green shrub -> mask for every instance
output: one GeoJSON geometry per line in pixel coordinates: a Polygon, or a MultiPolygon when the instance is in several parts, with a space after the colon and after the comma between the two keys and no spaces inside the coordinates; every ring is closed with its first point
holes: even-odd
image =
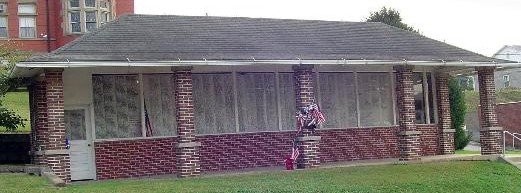
{"type": "Polygon", "coordinates": [[[471,139],[471,135],[468,134],[463,128],[465,121],[466,109],[465,98],[463,90],[459,85],[457,80],[453,78],[449,82],[449,92],[450,104],[451,114],[452,126],[455,130],[455,149],[458,150],[462,149],[469,143],[471,139]]]}

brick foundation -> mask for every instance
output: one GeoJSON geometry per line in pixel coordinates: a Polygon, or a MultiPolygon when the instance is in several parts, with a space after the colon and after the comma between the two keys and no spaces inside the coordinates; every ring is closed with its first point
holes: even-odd
{"type": "Polygon", "coordinates": [[[169,138],[140,139],[132,140],[104,141],[100,142],[95,142],[95,156],[97,179],[101,180],[106,179],[110,179],[134,177],[148,176],[170,174],[176,174],[176,150],[177,138],[173,137],[169,138]]]}
{"type": "Polygon", "coordinates": [[[438,112],[438,122],[440,131],[439,140],[439,146],[441,154],[454,154],[454,148],[455,150],[454,141],[454,134],[455,130],[452,128],[451,115],[450,105],[449,90],[448,83],[449,85],[449,75],[445,73],[439,73],[436,77],[437,98],[438,112]]]}
{"type": "Polygon", "coordinates": [[[479,89],[480,103],[480,124],[481,128],[480,132],[481,154],[485,155],[492,154],[498,154],[502,153],[502,133],[503,129],[499,126],[497,117],[495,109],[495,92],[494,73],[495,69],[490,67],[480,67],[476,69],[478,72],[479,89]]]}
{"type": "Polygon", "coordinates": [[[395,158],[399,156],[398,145],[398,135],[397,137],[398,127],[376,127],[374,128],[359,128],[337,129],[320,130],[319,133],[322,138],[320,146],[320,157],[322,162],[327,163],[342,161],[348,161],[370,159],[395,158]]]}
{"type": "Polygon", "coordinates": [[[396,94],[398,111],[399,123],[400,128],[399,131],[398,145],[400,152],[400,160],[407,161],[420,159],[421,152],[420,141],[420,132],[416,130],[415,117],[415,103],[414,99],[413,76],[412,66],[395,66],[396,74],[396,94]]]}
{"type": "Polygon", "coordinates": [[[442,134],[440,130],[438,125],[430,124],[418,124],[416,125],[417,131],[421,131],[420,138],[421,156],[430,156],[444,154],[441,150],[440,141],[440,134],[442,134]]]}
{"type": "Polygon", "coordinates": [[[175,78],[176,83],[175,94],[176,115],[178,136],[178,144],[176,145],[177,169],[178,169],[177,173],[179,177],[195,176],[200,174],[199,151],[200,143],[196,142],[194,120],[194,109],[192,77],[191,68],[174,68],[175,78]]]}
{"type": "Polygon", "coordinates": [[[283,166],[284,157],[291,154],[292,142],[295,136],[295,131],[288,131],[286,132],[268,132],[250,133],[238,134],[216,135],[199,136],[198,139],[201,143],[201,170],[204,172],[213,171],[234,170],[258,167],[283,166]]]}

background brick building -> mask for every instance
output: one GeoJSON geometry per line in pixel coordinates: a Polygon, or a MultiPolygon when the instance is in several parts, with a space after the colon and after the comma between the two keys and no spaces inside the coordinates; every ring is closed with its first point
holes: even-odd
{"type": "Polygon", "coordinates": [[[134,0],[0,0],[0,42],[14,41],[16,46],[23,50],[35,52],[50,52],[64,45],[85,33],[89,32],[122,15],[134,13],[134,0]]]}

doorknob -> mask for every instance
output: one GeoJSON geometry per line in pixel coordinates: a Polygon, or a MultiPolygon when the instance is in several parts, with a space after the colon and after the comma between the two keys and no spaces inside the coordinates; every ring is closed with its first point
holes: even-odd
{"type": "Polygon", "coordinates": [[[90,147],[92,145],[90,144],[86,144],[90,147]]]}

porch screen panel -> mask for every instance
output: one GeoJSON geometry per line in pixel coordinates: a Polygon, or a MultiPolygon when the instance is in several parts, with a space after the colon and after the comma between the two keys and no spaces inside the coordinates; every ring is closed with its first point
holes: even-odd
{"type": "Polygon", "coordinates": [[[296,119],[295,117],[297,109],[296,109],[295,82],[293,73],[279,73],[279,89],[281,116],[281,122],[282,130],[296,130],[296,119]]]}
{"type": "Polygon", "coordinates": [[[65,110],[64,113],[64,120],[66,131],[67,139],[72,140],[86,140],[85,110],[81,109],[76,109],[78,110],[65,110]]]}
{"type": "Polygon", "coordinates": [[[321,104],[321,109],[327,120],[322,127],[326,128],[338,128],[357,127],[357,117],[355,85],[353,73],[320,73],[319,77],[321,104]]]}
{"type": "Polygon", "coordinates": [[[416,119],[416,123],[421,124],[425,124],[426,122],[426,113],[424,93],[423,77],[423,73],[414,73],[413,81],[414,95],[415,101],[416,119]]]}
{"type": "Polygon", "coordinates": [[[142,137],[141,122],[141,116],[139,94],[139,90],[138,75],[95,75],[92,77],[93,87],[93,95],[95,119],[96,138],[99,139],[121,138],[142,137]]]}
{"type": "Polygon", "coordinates": [[[240,132],[277,131],[278,129],[278,120],[277,99],[275,85],[275,73],[237,73],[237,86],[239,129],[240,132]]]}
{"type": "Polygon", "coordinates": [[[393,108],[392,90],[392,86],[390,81],[390,77],[389,73],[357,73],[358,81],[360,112],[360,126],[389,126],[394,123],[393,108]]]}
{"type": "Polygon", "coordinates": [[[198,134],[208,134],[231,133],[236,133],[234,103],[232,77],[232,73],[223,73],[221,74],[192,74],[193,82],[193,92],[195,108],[195,127],[198,134]]]}
{"type": "Polygon", "coordinates": [[[176,135],[177,131],[175,104],[175,80],[173,74],[147,74],[143,76],[143,93],[146,110],[150,121],[151,135],[147,132],[147,136],[173,136],[176,135]]]}

